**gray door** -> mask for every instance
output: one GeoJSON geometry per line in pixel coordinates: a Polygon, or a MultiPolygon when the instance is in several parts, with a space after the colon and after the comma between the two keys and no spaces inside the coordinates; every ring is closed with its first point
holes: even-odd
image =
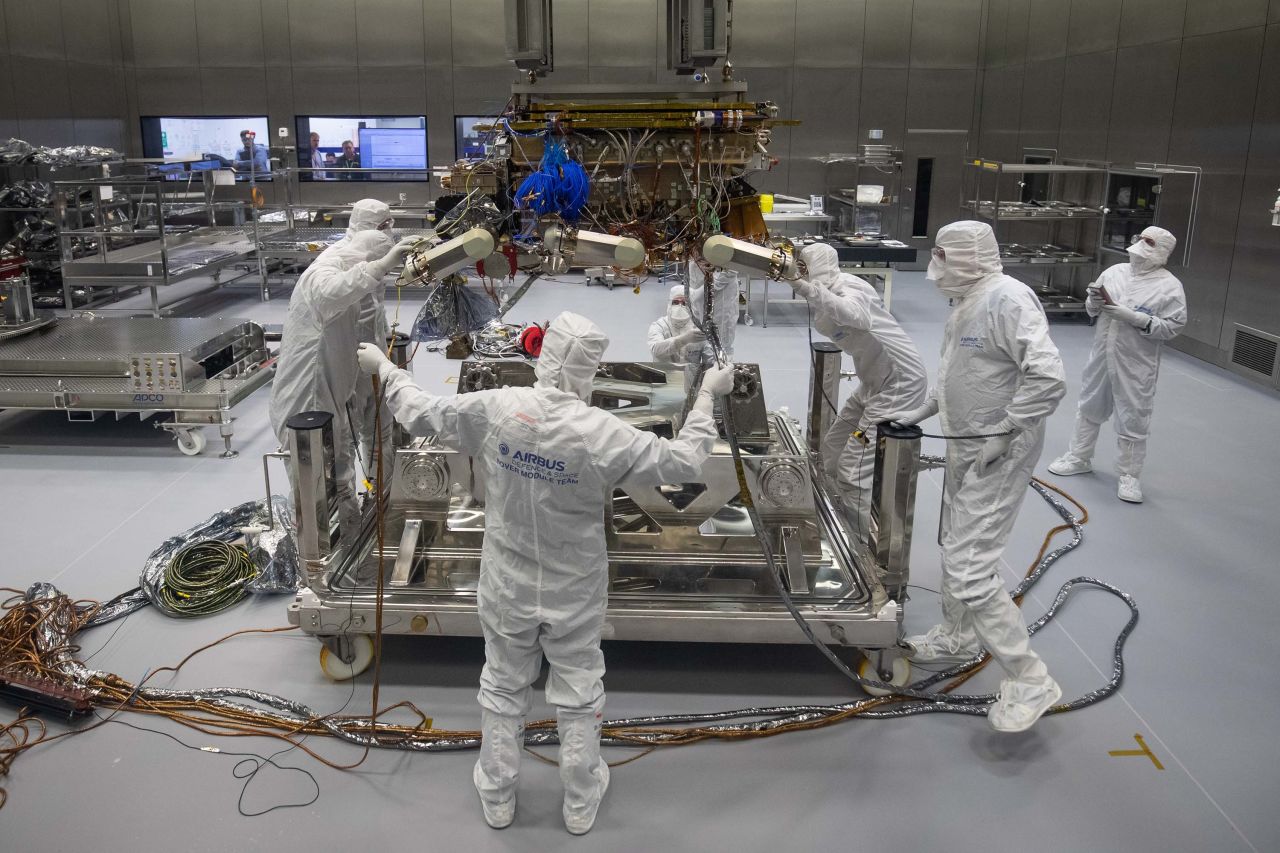
{"type": "Polygon", "coordinates": [[[918,263],[914,266],[901,265],[907,269],[924,269],[938,228],[959,218],[963,159],[967,153],[968,129],[908,129],[906,133],[906,143],[904,147],[901,203],[899,227],[892,236],[919,250],[918,263]]]}

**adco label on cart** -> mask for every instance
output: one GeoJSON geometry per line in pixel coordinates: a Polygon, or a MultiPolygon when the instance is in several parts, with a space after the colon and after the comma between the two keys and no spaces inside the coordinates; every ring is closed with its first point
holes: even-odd
{"type": "Polygon", "coordinates": [[[166,396],[162,394],[135,394],[133,397],[133,402],[138,403],[157,403],[164,402],[166,396]]]}

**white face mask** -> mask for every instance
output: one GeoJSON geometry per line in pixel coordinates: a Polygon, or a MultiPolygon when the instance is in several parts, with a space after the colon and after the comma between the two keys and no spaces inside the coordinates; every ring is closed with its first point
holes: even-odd
{"type": "Polygon", "coordinates": [[[691,315],[687,305],[682,304],[670,303],[667,310],[667,318],[673,329],[678,330],[691,323],[691,315]]]}
{"type": "Polygon", "coordinates": [[[927,279],[933,281],[941,292],[952,298],[964,297],[972,285],[971,281],[961,279],[941,261],[935,257],[930,260],[926,275],[927,279]]]}
{"type": "Polygon", "coordinates": [[[1146,243],[1140,240],[1127,248],[1130,259],[1132,271],[1139,274],[1150,272],[1158,269],[1160,265],[1153,256],[1156,252],[1146,243]]]}

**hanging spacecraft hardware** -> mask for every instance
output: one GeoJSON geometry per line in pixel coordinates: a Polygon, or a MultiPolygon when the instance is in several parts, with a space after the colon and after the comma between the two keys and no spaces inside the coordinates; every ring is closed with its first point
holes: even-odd
{"type": "Polygon", "coordinates": [[[503,114],[475,128],[487,137],[484,158],[457,161],[440,181],[447,193],[436,201],[438,234],[451,235],[471,227],[487,227],[500,239],[513,238],[543,260],[545,271],[558,271],[557,259],[576,267],[612,266],[618,269],[651,268],[688,257],[707,235],[723,232],[743,239],[762,240],[768,237],[756,192],[747,179],[752,172],[769,170],[777,162],[769,153],[771,128],[799,123],[779,118],[777,104],[747,100],[747,83],[733,80],[730,62],[731,4],[726,0],[668,0],[668,67],[693,79],[675,84],[554,84],[546,78],[554,69],[551,0],[506,0],[507,55],[529,80],[512,84],[510,101],[503,114]],[[645,255],[635,259],[635,243],[610,260],[595,253],[575,258],[565,225],[577,230],[579,250],[590,234],[637,240],[645,255]],[[703,72],[723,60],[721,80],[711,81],[703,72]]]}

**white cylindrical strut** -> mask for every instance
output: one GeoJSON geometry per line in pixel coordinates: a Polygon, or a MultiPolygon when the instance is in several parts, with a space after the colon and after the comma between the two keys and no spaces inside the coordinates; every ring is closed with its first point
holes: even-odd
{"type": "Polygon", "coordinates": [[[490,255],[493,251],[495,243],[493,235],[488,229],[478,227],[471,229],[459,236],[422,251],[414,251],[409,255],[400,278],[401,283],[418,283],[437,280],[490,255]]]}
{"type": "Polygon", "coordinates": [[[714,235],[704,242],[702,248],[703,257],[713,266],[753,275],[779,279],[792,277],[796,273],[795,258],[790,254],[780,249],[754,244],[724,235],[714,235]]]}
{"type": "Polygon", "coordinates": [[[635,238],[578,229],[566,226],[552,225],[546,229],[543,238],[544,247],[549,253],[562,256],[566,261],[575,266],[610,266],[622,269],[632,269],[644,263],[646,255],[643,243],[635,238]]]}

